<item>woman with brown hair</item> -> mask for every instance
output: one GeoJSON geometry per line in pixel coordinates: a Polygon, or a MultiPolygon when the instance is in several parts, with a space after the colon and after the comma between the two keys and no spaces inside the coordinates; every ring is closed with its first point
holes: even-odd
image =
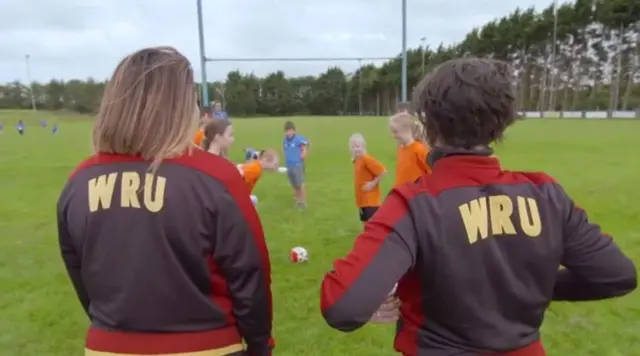
{"type": "Polygon", "coordinates": [[[223,119],[213,118],[203,127],[203,138],[201,144],[201,148],[210,153],[221,156],[226,157],[229,149],[235,139],[232,125],[231,125],[230,121],[223,119]]]}
{"type": "Polygon", "coordinates": [[[180,355],[184,356],[271,355],[272,307],[270,285],[270,262],[260,221],[236,167],[227,160],[194,148],[192,141],[199,115],[192,69],[187,59],[173,48],[162,47],[139,50],[122,60],[107,84],[93,132],[94,155],[80,164],[69,179],[58,201],[58,225],[61,253],[71,281],[90,322],[85,351],[86,356],[111,355],[180,355]]]}

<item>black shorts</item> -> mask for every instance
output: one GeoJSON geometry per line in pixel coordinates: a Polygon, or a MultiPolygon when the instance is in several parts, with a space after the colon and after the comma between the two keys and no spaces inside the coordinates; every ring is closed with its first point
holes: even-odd
{"type": "Polygon", "coordinates": [[[375,213],[378,209],[378,207],[360,207],[359,210],[360,222],[365,222],[369,220],[375,213]]]}

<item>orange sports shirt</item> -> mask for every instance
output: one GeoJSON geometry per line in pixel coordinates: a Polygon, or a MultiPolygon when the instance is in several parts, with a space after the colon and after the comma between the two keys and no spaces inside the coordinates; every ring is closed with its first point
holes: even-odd
{"type": "Polygon", "coordinates": [[[243,178],[245,183],[251,192],[252,192],[256,185],[262,174],[262,167],[259,161],[253,160],[241,166],[243,174],[243,178]]]}
{"type": "Polygon", "coordinates": [[[199,129],[196,133],[194,139],[194,143],[198,146],[200,146],[202,141],[204,138],[204,131],[201,129],[199,129]]]}
{"type": "Polygon", "coordinates": [[[363,186],[368,182],[376,178],[386,170],[382,164],[370,155],[365,154],[355,159],[354,164],[354,186],[356,203],[358,207],[376,207],[381,205],[381,197],[379,185],[370,191],[364,191],[363,186]]]}
{"type": "Polygon", "coordinates": [[[398,147],[395,180],[394,188],[406,183],[415,182],[420,176],[431,173],[431,169],[427,163],[427,157],[430,149],[423,143],[419,141],[413,141],[412,143],[398,147]]]}

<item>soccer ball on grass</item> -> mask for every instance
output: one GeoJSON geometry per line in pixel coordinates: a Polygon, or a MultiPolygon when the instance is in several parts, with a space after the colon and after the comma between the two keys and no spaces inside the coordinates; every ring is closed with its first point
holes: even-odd
{"type": "Polygon", "coordinates": [[[302,247],[295,247],[291,249],[289,257],[292,262],[294,263],[298,263],[298,264],[306,262],[308,259],[308,253],[306,249],[302,247]]]}

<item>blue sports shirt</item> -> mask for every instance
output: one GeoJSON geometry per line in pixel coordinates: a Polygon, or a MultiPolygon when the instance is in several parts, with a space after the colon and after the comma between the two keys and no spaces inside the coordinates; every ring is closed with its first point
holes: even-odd
{"type": "Polygon", "coordinates": [[[228,120],[228,115],[226,111],[214,111],[212,114],[212,116],[213,118],[222,119],[228,120]]]}
{"type": "Polygon", "coordinates": [[[259,157],[259,152],[251,148],[247,148],[246,150],[245,148],[245,161],[253,160],[257,160],[259,157]]]}
{"type": "Polygon", "coordinates": [[[307,146],[309,143],[307,139],[303,136],[299,134],[296,134],[290,138],[285,136],[283,140],[283,148],[285,159],[286,167],[291,168],[295,167],[302,166],[303,162],[301,155],[303,146],[307,146]]]}

